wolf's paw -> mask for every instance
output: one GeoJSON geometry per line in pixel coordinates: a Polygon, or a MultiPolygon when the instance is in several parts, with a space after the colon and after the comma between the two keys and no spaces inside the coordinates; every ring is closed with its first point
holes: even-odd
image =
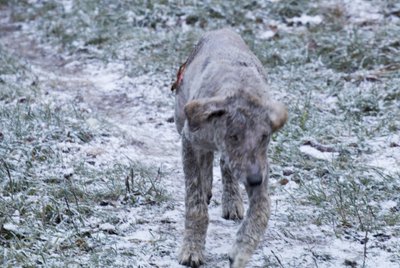
{"type": "Polygon", "coordinates": [[[204,260],[202,252],[193,250],[189,247],[186,247],[184,246],[179,257],[179,263],[182,265],[188,266],[194,268],[200,267],[204,262],[204,260]]]}
{"type": "Polygon", "coordinates": [[[241,200],[223,200],[222,207],[222,216],[224,219],[233,220],[238,220],[243,219],[244,210],[243,205],[241,200]]]}
{"type": "Polygon", "coordinates": [[[248,258],[249,260],[250,255],[239,251],[237,245],[235,245],[231,252],[229,256],[229,260],[230,268],[245,268],[248,258]]]}

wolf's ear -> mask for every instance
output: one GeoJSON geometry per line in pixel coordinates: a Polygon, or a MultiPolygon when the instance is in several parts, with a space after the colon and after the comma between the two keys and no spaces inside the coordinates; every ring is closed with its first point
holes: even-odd
{"type": "Polygon", "coordinates": [[[185,105],[184,110],[186,117],[188,121],[189,131],[195,131],[201,128],[201,126],[210,121],[212,118],[219,117],[226,113],[225,100],[221,98],[208,98],[204,99],[192,100],[185,105]]]}
{"type": "Polygon", "coordinates": [[[288,113],[286,108],[282,103],[274,101],[270,101],[267,106],[268,116],[271,123],[271,127],[273,131],[274,132],[278,130],[283,127],[283,126],[286,122],[288,117],[288,113]]]}

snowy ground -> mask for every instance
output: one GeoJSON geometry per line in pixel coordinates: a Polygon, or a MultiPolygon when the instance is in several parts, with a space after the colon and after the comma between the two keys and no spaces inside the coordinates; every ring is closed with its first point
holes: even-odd
{"type": "MultiPolygon", "coordinates": [[[[34,164],[29,173],[19,174],[19,167],[33,152],[23,155],[23,149],[3,150],[0,182],[3,188],[1,194],[0,263],[7,267],[23,266],[122,267],[178,267],[177,256],[183,233],[184,184],[180,158],[180,138],[171,119],[173,115],[173,96],[169,89],[177,68],[201,33],[209,28],[231,25],[239,30],[265,64],[270,76],[270,86],[274,96],[288,105],[290,113],[289,125],[272,140],[270,156],[272,165],[271,180],[272,215],[264,240],[252,257],[249,267],[400,267],[400,134],[400,74],[400,39],[399,5],[358,0],[350,1],[318,1],[313,5],[301,0],[298,5],[284,4],[280,1],[258,1],[255,7],[238,5],[242,10],[229,5],[214,4],[207,14],[213,18],[205,22],[200,3],[182,6],[182,14],[164,10],[162,5],[145,6],[124,10],[122,18],[114,14],[122,8],[106,2],[97,5],[105,5],[90,13],[92,0],[84,4],[79,1],[27,1],[27,7],[14,5],[11,1],[0,2],[0,52],[18,59],[17,69],[26,67],[26,74],[8,70],[0,73],[0,103],[3,107],[0,142],[12,140],[5,123],[7,110],[24,103],[27,93],[32,99],[32,109],[46,105],[55,113],[60,112],[70,126],[61,129],[68,138],[50,143],[44,138],[38,141],[39,146],[49,145],[57,160],[34,164]],[[30,195],[29,187],[18,191],[10,187],[19,177],[22,184],[36,182],[44,188],[30,195]],[[112,34],[130,24],[143,26],[144,30],[112,34]],[[14,95],[8,84],[39,92],[32,95],[25,92],[14,95]],[[228,18],[236,12],[243,12],[244,21],[241,26],[228,18]],[[93,39],[92,31],[106,29],[93,39]],[[111,21],[98,22],[104,15],[111,21]],[[20,77],[30,86],[23,87],[20,77]],[[71,115],[71,107],[79,115],[71,115]],[[250,34],[248,25],[255,25],[250,34]],[[56,17],[57,12],[68,15],[56,17]],[[127,182],[134,190],[128,191],[127,182]],[[18,12],[21,7],[29,11],[18,12]]],[[[213,196],[209,209],[210,219],[205,255],[206,267],[228,267],[227,255],[240,223],[221,219],[221,182],[219,168],[215,164],[213,196]]],[[[57,132],[44,123],[43,132],[57,132]]],[[[28,137],[24,144],[28,149],[34,142],[28,137]]],[[[2,57],[4,66],[12,66],[7,57],[2,57]]]]}

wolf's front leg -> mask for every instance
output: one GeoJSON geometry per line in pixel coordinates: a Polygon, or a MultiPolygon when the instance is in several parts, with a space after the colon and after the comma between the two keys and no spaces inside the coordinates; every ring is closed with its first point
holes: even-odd
{"type": "Polygon", "coordinates": [[[200,151],[192,147],[192,145],[183,136],[182,140],[183,148],[183,154],[182,152],[185,180],[186,195],[185,200],[185,228],[184,239],[179,259],[180,264],[192,267],[198,267],[204,263],[203,253],[207,229],[209,221],[208,214],[208,201],[211,190],[212,171],[213,153],[200,151]]]}
{"type": "Polygon", "coordinates": [[[250,203],[245,220],[243,222],[237,234],[236,242],[230,254],[230,268],[244,268],[248,260],[256,248],[263,236],[270,216],[270,199],[267,190],[267,182],[263,182],[261,185],[253,187],[247,186],[246,187],[250,203]]]}
{"type": "Polygon", "coordinates": [[[238,180],[234,179],[230,170],[223,156],[222,158],[221,156],[220,163],[222,178],[223,187],[222,202],[222,217],[226,219],[234,220],[238,220],[243,218],[244,211],[242,198],[240,193],[240,189],[238,180]]]}

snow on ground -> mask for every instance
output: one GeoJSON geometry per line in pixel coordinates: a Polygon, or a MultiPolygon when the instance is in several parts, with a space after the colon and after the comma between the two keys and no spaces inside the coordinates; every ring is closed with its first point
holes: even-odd
{"type": "MultiPolygon", "coordinates": [[[[131,78],[125,74],[124,65],[113,63],[105,65],[96,61],[74,61],[54,69],[49,68],[49,60],[33,55],[33,70],[39,76],[39,80],[48,89],[49,99],[55,99],[62,104],[78,98],[82,103],[95,116],[88,121],[94,128],[99,126],[99,119],[104,118],[123,133],[123,139],[110,138],[103,144],[82,146],[82,150],[85,154],[94,155],[99,163],[116,159],[122,161],[129,159],[157,167],[161,167],[166,174],[163,183],[171,198],[166,205],[159,207],[142,206],[129,208],[118,207],[118,204],[98,208],[99,213],[110,213],[122,220],[117,224],[101,223],[95,216],[88,221],[89,227],[99,231],[99,239],[106,237],[111,240],[106,246],[118,251],[135,250],[135,258],[131,263],[123,258],[115,263],[122,266],[145,267],[181,267],[177,262],[177,256],[183,233],[184,195],[184,183],[180,155],[180,138],[171,119],[173,115],[173,96],[170,91],[171,73],[151,73],[131,78]],[[124,235],[113,236],[113,232],[124,235]],[[104,231],[112,235],[105,235],[104,231]]],[[[278,267],[280,262],[282,267],[342,267],[347,259],[347,266],[355,267],[354,263],[363,264],[364,248],[359,242],[364,238],[358,234],[350,234],[350,238],[346,240],[337,238],[331,226],[302,225],[290,218],[293,208],[290,190],[299,186],[291,180],[285,187],[272,181],[273,186],[277,189],[272,197],[272,214],[265,238],[253,256],[248,267],[264,267],[265,263],[270,263],[274,267],[278,267]]],[[[240,223],[221,219],[221,176],[218,166],[214,167],[214,177],[213,199],[209,208],[210,218],[205,254],[206,258],[204,267],[228,267],[227,254],[233,242],[240,223]]],[[[400,137],[396,136],[378,138],[373,144],[376,153],[367,160],[370,165],[380,167],[392,172],[399,171],[400,161],[399,143],[400,137]]],[[[373,8],[365,1],[360,0],[345,4],[357,24],[367,17],[374,20],[381,19],[380,15],[372,12],[373,8]]],[[[400,267],[388,260],[388,252],[381,250],[378,245],[368,250],[368,267],[400,267]]],[[[339,155],[335,152],[322,152],[310,145],[301,145],[298,150],[312,158],[332,162],[339,155]]],[[[299,18],[294,18],[293,22],[321,24],[321,17],[310,17],[305,15],[299,18]]],[[[266,31],[261,38],[268,39],[274,35],[274,31],[266,31]]],[[[381,204],[387,209],[395,206],[396,202],[381,204]]],[[[16,226],[10,223],[3,227],[13,231],[16,226]]],[[[399,238],[393,238],[390,243],[394,245],[399,243],[399,238]]],[[[70,9],[70,1],[64,1],[66,9],[70,9]]],[[[308,210],[303,213],[311,216],[313,211],[308,210]]],[[[297,205],[295,210],[308,209],[297,205]]],[[[68,146],[63,143],[57,146],[68,146]]],[[[245,191],[243,196],[246,203],[245,191]]],[[[372,244],[377,240],[371,239],[372,244]]],[[[69,172],[68,167],[64,172],[69,172]]]]}
{"type": "Polygon", "coordinates": [[[319,150],[310,146],[306,145],[302,145],[299,149],[301,152],[314,158],[331,162],[335,159],[334,158],[338,156],[338,153],[330,152],[322,152],[319,150]]]}
{"type": "Polygon", "coordinates": [[[373,3],[366,1],[360,0],[357,0],[353,1],[344,1],[343,3],[344,7],[348,14],[350,21],[357,24],[374,21],[378,21],[383,19],[383,15],[380,12],[379,8],[375,6],[374,5],[373,3]]]}
{"type": "MultiPolygon", "coordinates": [[[[182,267],[176,262],[183,231],[184,197],[184,183],[180,160],[180,139],[175,129],[175,125],[166,121],[173,116],[173,97],[169,90],[168,75],[150,74],[132,78],[124,76],[122,67],[111,65],[103,67],[90,63],[77,74],[73,74],[71,78],[63,76],[59,81],[57,76],[41,76],[43,83],[68,83],[68,90],[64,87],[60,93],[56,88],[50,93],[56,97],[61,93],[73,98],[80,95],[89,108],[104,116],[125,133],[125,140],[115,140],[100,148],[90,148],[86,150],[98,151],[98,161],[107,161],[111,155],[119,155],[151,165],[162,166],[168,174],[163,183],[172,197],[173,209],[154,211],[141,207],[119,212],[125,223],[118,226],[108,224],[97,227],[102,230],[123,232],[124,236],[115,240],[115,248],[119,250],[128,250],[134,248],[148,248],[149,243],[168,249],[169,253],[164,256],[144,251],[137,263],[145,267],[151,267],[153,263],[160,267],[182,267]],[[146,224],[139,224],[132,228],[135,223],[144,221],[146,224]],[[74,89],[74,85],[80,85],[74,89]]],[[[263,267],[266,259],[277,265],[272,256],[290,267],[313,267],[317,261],[319,267],[341,267],[345,258],[351,263],[363,263],[363,249],[359,241],[336,239],[332,229],[319,227],[315,225],[301,226],[293,226],[293,233],[287,233],[287,228],[281,228],[286,224],[292,225],[287,219],[287,211],[291,205],[287,203],[290,198],[288,192],[279,192],[272,196],[272,203],[280,206],[273,209],[270,225],[265,235],[265,239],[255,253],[248,267],[263,267]],[[296,262],[299,258],[303,262],[296,262]]],[[[205,252],[206,262],[205,267],[228,267],[227,255],[240,223],[222,219],[219,201],[221,197],[221,181],[219,167],[214,167],[214,198],[210,207],[210,222],[205,252]]],[[[380,155],[370,163],[392,171],[398,170],[398,148],[394,147],[380,155]]],[[[393,267],[393,263],[387,260],[387,256],[378,247],[369,251],[368,267],[393,267]]],[[[334,152],[322,152],[308,145],[304,145],[299,148],[301,152],[314,158],[332,162],[338,154],[334,152]]],[[[293,181],[286,186],[289,192],[291,187],[297,187],[293,181]]],[[[392,137],[391,141],[398,142],[398,137],[392,137]]],[[[246,199],[244,190],[242,196],[246,199]]],[[[305,211],[307,215],[312,211],[305,211]]],[[[377,140],[376,147],[380,144],[377,140]]]]}
{"type": "Polygon", "coordinates": [[[370,155],[367,159],[368,164],[375,167],[381,168],[391,173],[400,173],[400,135],[392,135],[385,137],[380,137],[370,142],[371,147],[376,153],[370,155]]]}

